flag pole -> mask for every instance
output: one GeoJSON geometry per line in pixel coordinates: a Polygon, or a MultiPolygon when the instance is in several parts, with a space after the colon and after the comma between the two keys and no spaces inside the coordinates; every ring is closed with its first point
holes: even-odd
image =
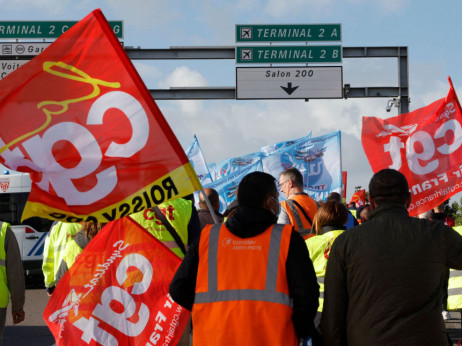
{"type": "Polygon", "coordinates": [[[200,191],[206,203],[211,215],[214,222],[216,224],[218,223],[218,219],[212,206],[207,195],[206,194],[203,188],[200,191]]]}

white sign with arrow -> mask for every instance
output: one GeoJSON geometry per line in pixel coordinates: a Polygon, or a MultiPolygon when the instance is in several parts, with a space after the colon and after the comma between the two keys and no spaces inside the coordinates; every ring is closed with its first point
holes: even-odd
{"type": "Polygon", "coordinates": [[[304,66],[300,67],[236,67],[236,99],[316,99],[343,98],[343,78],[341,66],[325,67],[327,66],[311,67],[304,66]]]}

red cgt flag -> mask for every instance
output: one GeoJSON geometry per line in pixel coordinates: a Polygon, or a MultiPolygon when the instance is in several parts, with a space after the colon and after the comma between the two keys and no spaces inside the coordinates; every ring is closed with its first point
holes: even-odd
{"type": "Polygon", "coordinates": [[[147,345],[176,345],[187,323],[190,313],[172,300],[168,292],[170,282],[181,261],[175,254],[130,218],[126,217],[107,224],[87,246],[58,284],[45,309],[43,317],[56,340],[56,345],[147,345]]]}
{"type": "Polygon", "coordinates": [[[31,192],[22,219],[37,216],[71,222],[86,220],[108,222],[163,202],[189,194],[201,188],[199,181],[183,150],[100,10],[95,10],[61,36],[41,54],[5,78],[0,83],[0,162],[11,169],[30,173],[33,181],[31,192]]]}
{"type": "Polygon", "coordinates": [[[462,167],[461,163],[462,151],[462,111],[450,78],[448,78],[450,86],[447,96],[427,106],[407,114],[403,114],[384,120],[373,117],[364,117],[362,127],[362,144],[372,169],[375,172],[387,168],[392,168],[398,170],[406,176],[412,195],[412,202],[409,208],[410,215],[415,216],[427,211],[440,204],[458,192],[462,190],[462,167]]]}
{"type": "Polygon", "coordinates": [[[365,189],[357,191],[356,191],[351,198],[350,203],[353,202],[356,204],[356,207],[363,206],[365,206],[366,193],[365,189]]]}

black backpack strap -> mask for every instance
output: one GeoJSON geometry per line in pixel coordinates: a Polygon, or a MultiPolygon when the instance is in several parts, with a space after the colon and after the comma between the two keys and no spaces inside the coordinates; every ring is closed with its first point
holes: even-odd
{"type": "Polygon", "coordinates": [[[312,232],[312,220],[298,202],[292,199],[288,199],[287,202],[294,216],[298,226],[299,232],[302,236],[313,233],[312,232]],[[300,210],[305,218],[307,219],[309,223],[311,228],[307,229],[304,228],[299,214],[298,209],[300,210]],[[295,206],[299,207],[297,209],[295,206]]]}
{"type": "Polygon", "coordinates": [[[155,206],[152,208],[156,216],[162,223],[166,228],[174,239],[178,246],[181,250],[184,255],[186,252],[185,246],[182,241],[175,229],[166,218],[159,208],[158,206],[155,206]]]}

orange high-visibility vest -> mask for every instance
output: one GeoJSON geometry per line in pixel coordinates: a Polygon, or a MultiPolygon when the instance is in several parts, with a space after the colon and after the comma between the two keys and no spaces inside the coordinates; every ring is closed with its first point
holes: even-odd
{"type": "Polygon", "coordinates": [[[293,311],[287,281],[286,266],[292,226],[288,225],[273,225],[257,236],[248,238],[240,238],[232,234],[224,224],[207,225],[202,231],[199,246],[199,261],[194,305],[192,311],[192,321],[194,328],[193,345],[297,345],[297,339],[292,320],[293,311]]]}
{"type": "Polygon", "coordinates": [[[311,222],[307,219],[295,204],[296,213],[294,214],[287,201],[282,201],[281,205],[286,211],[289,218],[290,224],[294,226],[294,229],[298,231],[303,237],[306,240],[312,228],[312,222],[317,210],[317,206],[315,201],[307,195],[303,194],[297,194],[290,197],[291,200],[295,200],[304,210],[310,218],[311,222]],[[303,229],[301,229],[300,224],[301,224],[303,229]]]}

